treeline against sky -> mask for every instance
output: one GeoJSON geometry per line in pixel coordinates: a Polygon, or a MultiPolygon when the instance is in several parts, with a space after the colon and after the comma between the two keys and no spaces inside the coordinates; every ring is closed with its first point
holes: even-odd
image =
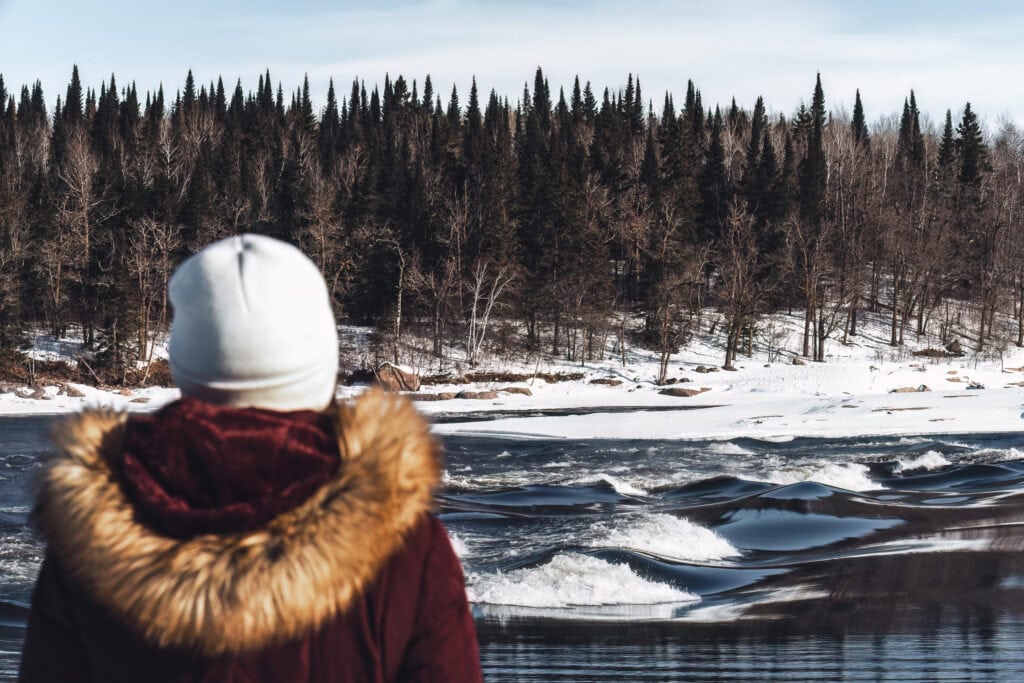
{"type": "Polygon", "coordinates": [[[40,83],[9,91],[0,76],[0,347],[22,350],[35,330],[82,337],[114,379],[148,354],[148,339],[169,325],[166,281],[179,261],[215,239],[243,232],[267,233],[300,246],[323,270],[342,321],[376,325],[398,358],[408,331],[433,340],[434,353],[462,344],[472,360],[492,343],[584,361],[601,352],[626,312],[643,317],[639,342],[661,351],[663,362],[703,324],[723,335],[726,366],[761,333],[758,322],[766,312],[800,310],[806,318],[802,355],[824,361],[826,341],[857,335],[857,312],[866,309],[891,313],[891,343],[928,328],[980,350],[997,343],[1024,342],[1024,224],[1021,220],[1022,136],[1010,122],[985,132],[968,104],[938,130],[926,130],[912,91],[897,112],[868,126],[858,91],[852,115],[828,111],[819,80],[791,115],[767,114],[762,101],[711,107],[692,83],[679,103],[668,93],[653,103],[631,75],[624,86],[596,89],[587,83],[554,94],[540,68],[517,102],[478,90],[438,93],[430,82],[385,77],[382,89],[357,80],[345,91],[331,87],[321,112],[312,105],[308,84],[288,93],[264,74],[253,91],[195,82],[190,72],[180,92],[142,92],[111,77],[97,92],[83,88],[77,69],[50,113],[40,83]]]}

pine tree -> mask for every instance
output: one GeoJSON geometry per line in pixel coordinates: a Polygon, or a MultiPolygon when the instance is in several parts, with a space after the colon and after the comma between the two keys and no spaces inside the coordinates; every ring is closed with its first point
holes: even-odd
{"type": "Polygon", "coordinates": [[[820,227],[824,211],[827,169],[823,142],[823,130],[825,118],[825,101],[819,73],[816,84],[809,113],[810,118],[806,152],[799,169],[799,188],[800,214],[810,230],[817,231],[820,227]]]}
{"type": "Polygon", "coordinates": [[[982,174],[986,170],[988,152],[977,116],[973,112],[969,101],[965,106],[961,122],[957,129],[958,137],[957,145],[959,150],[961,163],[959,177],[960,182],[967,186],[976,187],[980,182],[982,174]]]}
{"type": "Polygon", "coordinates": [[[463,160],[468,172],[480,173],[483,158],[484,144],[483,119],[480,107],[477,85],[474,75],[471,85],[469,101],[467,106],[465,128],[463,136],[463,160]]]}
{"type": "Polygon", "coordinates": [[[453,85],[446,114],[448,125],[454,131],[458,131],[461,126],[461,113],[457,90],[457,86],[453,85]]]}
{"type": "Polygon", "coordinates": [[[587,122],[592,124],[597,114],[597,104],[589,80],[584,87],[583,96],[583,119],[587,122]]]}
{"type": "Polygon", "coordinates": [[[912,175],[919,175],[919,169],[924,165],[925,159],[923,135],[920,126],[920,113],[917,107],[915,95],[911,90],[909,98],[905,100],[901,118],[898,145],[899,152],[904,162],[908,167],[905,172],[912,175]]]}
{"type": "Polygon", "coordinates": [[[856,89],[855,101],[851,126],[855,142],[861,146],[868,147],[870,143],[869,136],[859,89],[856,89]]]}
{"type": "Polygon", "coordinates": [[[182,107],[185,114],[188,115],[192,112],[196,104],[196,93],[194,79],[191,69],[188,72],[185,83],[185,87],[182,99],[182,107]]]}
{"type": "Polygon", "coordinates": [[[584,118],[584,111],[583,98],[580,85],[579,76],[575,75],[571,103],[571,112],[573,123],[578,125],[584,118]]]}
{"type": "Polygon", "coordinates": [[[743,179],[743,188],[746,194],[746,199],[751,206],[756,205],[758,199],[754,196],[760,189],[755,187],[756,183],[755,179],[759,156],[763,147],[764,130],[767,123],[763,98],[758,96],[751,116],[750,133],[745,160],[743,179]]]}
{"type": "Polygon", "coordinates": [[[214,106],[214,113],[217,121],[222,123],[226,121],[227,109],[226,93],[222,78],[218,76],[215,93],[214,106]]]}
{"type": "Polygon", "coordinates": [[[650,195],[657,197],[659,193],[659,166],[657,145],[654,134],[653,128],[649,128],[646,140],[644,155],[639,178],[642,183],[646,186],[650,195]]]}
{"type": "Polygon", "coordinates": [[[325,172],[329,172],[334,167],[335,155],[340,142],[341,132],[341,120],[334,86],[332,77],[329,81],[326,105],[319,126],[319,135],[318,144],[321,167],[325,172]]]}
{"type": "Polygon", "coordinates": [[[433,100],[434,94],[433,87],[430,75],[428,73],[424,80],[423,101],[422,99],[424,109],[429,112],[433,106],[433,100]]]}
{"type": "Polygon", "coordinates": [[[308,74],[304,76],[299,107],[298,121],[302,130],[311,135],[316,133],[318,124],[313,108],[310,94],[308,74]]]}
{"type": "Polygon", "coordinates": [[[956,142],[954,139],[954,130],[952,120],[951,111],[947,109],[945,118],[945,122],[938,152],[937,163],[941,173],[948,174],[953,167],[956,160],[956,142]]]}
{"type": "Polygon", "coordinates": [[[72,73],[71,82],[68,87],[63,109],[62,116],[65,122],[69,124],[76,125],[81,124],[84,115],[83,108],[83,93],[77,65],[74,65],[72,73]]]}
{"type": "Polygon", "coordinates": [[[700,239],[704,242],[711,242],[719,239],[726,220],[731,195],[725,166],[725,153],[722,140],[723,128],[723,120],[720,110],[716,108],[713,118],[710,142],[704,166],[699,178],[700,208],[700,239]]]}

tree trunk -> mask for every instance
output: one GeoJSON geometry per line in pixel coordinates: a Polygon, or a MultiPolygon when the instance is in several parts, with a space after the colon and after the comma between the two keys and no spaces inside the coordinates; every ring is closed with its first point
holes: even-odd
{"type": "Polygon", "coordinates": [[[987,311],[986,297],[983,294],[982,301],[982,306],[979,319],[977,344],[976,349],[977,353],[983,351],[985,338],[986,315],[987,311]]]}
{"type": "Polygon", "coordinates": [[[805,357],[810,357],[810,340],[813,323],[813,310],[809,301],[805,313],[805,318],[803,338],[803,351],[802,355],[805,357]]]}
{"type": "Polygon", "coordinates": [[[1019,347],[1024,347],[1024,276],[1022,276],[1020,282],[1018,293],[1018,313],[1017,317],[1018,325],[1018,335],[1016,345],[1019,347]]]}
{"type": "Polygon", "coordinates": [[[892,304],[891,329],[890,346],[897,347],[899,342],[898,337],[898,316],[899,278],[894,273],[893,281],[892,304]]]}

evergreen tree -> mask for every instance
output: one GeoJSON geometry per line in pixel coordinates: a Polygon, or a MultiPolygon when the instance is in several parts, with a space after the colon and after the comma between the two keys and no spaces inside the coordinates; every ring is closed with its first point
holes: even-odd
{"type": "Polygon", "coordinates": [[[311,135],[316,133],[318,124],[313,108],[310,93],[308,75],[305,74],[301,94],[301,99],[299,103],[298,122],[302,131],[311,135]]]}
{"type": "Polygon", "coordinates": [[[465,129],[463,135],[463,159],[467,172],[478,177],[482,170],[484,150],[484,140],[483,117],[481,112],[476,81],[473,76],[466,113],[465,129]]]}
{"type": "Polygon", "coordinates": [[[226,92],[222,78],[218,76],[216,87],[214,103],[214,112],[217,121],[222,123],[226,120],[227,110],[226,92]]]}
{"type": "Polygon", "coordinates": [[[702,172],[699,179],[700,207],[699,221],[700,233],[699,237],[704,242],[710,242],[720,239],[728,212],[728,207],[731,196],[725,165],[725,154],[722,140],[723,128],[723,120],[720,110],[716,108],[713,118],[710,143],[702,172]]]}
{"type": "Polygon", "coordinates": [[[192,112],[196,104],[196,93],[194,79],[192,72],[190,68],[186,77],[184,93],[182,99],[182,107],[185,114],[188,115],[192,112]]]}
{"type": "Polygon", "coordinates": [[[859,89],[856,92],[851,127],[856,143],[865,147],[869,147],[869,136],[859,89]]]}
{"type": "Polygon", "coordinates": [[[825,200],[827,169],[823,141],[823,131],[825,119],[825,101],[819,73],[817,80],[809,112],[810,120],[805,156],[801,162],[799,170],[799,188],[800,216],[810,230],[818,230],[823,219],[825,200]]]}
{"type": "Polygon", "coordinates": [[[960,168],[959,179],[961,183],[967,186],[976,187],[980,182],[982,174],[986,170],[988,153],[981,127],[976,115],[968,102],[965,107],[961,122],[957,129],[958,137],[957,144],[960,154],[960,168]]]}
{"type": "MultiPolygon", "coordinates": [[[[81,124],[84,115],[83,106],[83,93],[77,65],[74,64],[71,79],[64,102],[62,117],[67,124],[73,125],[77,125],[81,124]]],[[[2,95],[2,90],[0,90],[0,95],[2,95]]]]}
{"type": "Polygon", "coordinates": [[[763,140],[766,136],[764,130],[767,123],[763,99],[760,95],[756,101],[751,117],[749,138],[745,160],[743,180],[743,184],[748,204],[756,205],[758,199],[754,196],[759,190],[755,177],[759,158],[763,144],[763,140]]]}
{"type": "Polygon", "coordinates": [[[579,76],[575,75],[571,103],[571,112],[573,123],[578,125],[584,118],[584,112],[583,97],[580,85],[579,76]]]}
{"type": "Polygon", "coordinates": [[[337,149],[341,141],[341,119],[333,81],[330,78],[326,105],[319,126],[319,135],[318,144],[321,167],[326,171],[333,169],[337,149]]]}
{"type": "Polygon", "coordinates": [[[956,142],[954,139],[954,130],[952,120],[951,111],[947,109],[945,117],[945,121],[942,136],[940,141],[937,162],[941,173],[948,174],[952,168],[956,160],[956,142]]]}
{"type": "Polygon", "coordinates": [[[429,112],[433,105],[433,88],[430,75],[429,74],[425,77],[423,95],[423,108],[429,112]]]}

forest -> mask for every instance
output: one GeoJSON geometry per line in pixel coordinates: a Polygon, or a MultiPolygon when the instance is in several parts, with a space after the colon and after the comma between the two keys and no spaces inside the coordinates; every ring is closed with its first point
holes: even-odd
{"type": "Polygon", "coordinates": [[[637,76],[598,91],[588,82],[553,93],[540,67],[517,100],[478,90],[436,92],[432,81],[385,76],[382,88],[355,79],[348,90],[331,85],[322,108],[314,107],[308,80],[293,92],[261,75],[254,91],[188,78],[172,96],[161,87],[144,93],[111,77],[97,91],[84,87],[76,66],[51,113],[41,82],[19,87],[0,83],[0,350],[10,364],[41,334],[81,339],[95,377],[116,385],[151,356],[155,340],[170,327],[167,282],[176,265],[210,241],[241,232],[265,233],[296,244],[323,270],[340,323],[372,326],[387,358],[402,362],[413,339],[439,360],[454,348],[471,365],[490,353],[526,358],[541,354],[579,363],[604,356],[612,339],[658,351],[664,376],[670,356],[699,331],[721,335],[725,368],[766,334],[761,323],[776,311],[803,314],[802,345],[792,350],[813,361],[826,361],[828,344],[846,343],[858,334],[858,315],[867,309],[891,319],[891,345],[900,346],[929,329],[951,347],[974,352],[1024,342],[1024,134],[1008,119],[987,130],[969,104],[933,124],[921,113],[914,91],[892,113],[867,122],[859,90],[852,112],[827,107],[820,76],[790,113],[767,112],[763,101],[710,106],[691,81],[681,103],[670,93],[647,99],[637,76]]]}

